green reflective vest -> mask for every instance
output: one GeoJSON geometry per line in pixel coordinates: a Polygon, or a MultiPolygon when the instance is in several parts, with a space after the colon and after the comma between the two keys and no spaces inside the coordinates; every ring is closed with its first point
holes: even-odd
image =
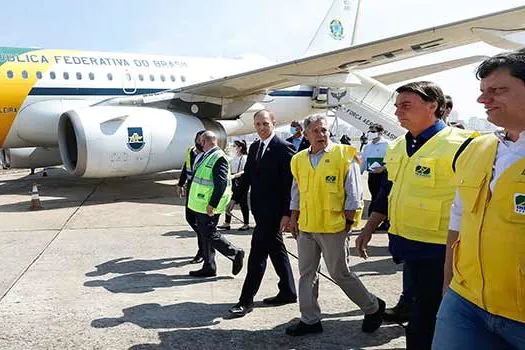
{"type": "MultiPolygon", "coordinates": [[[[205,214],[214,189],[212,170],[217,160],[223,157],[227,160],[226,154],[222,150],[218,149],[205,157],[195,170],[192,183],[189,194],[188,207],[192,210],[196,212],[205,214]]],[[[231,199],[232,194],[231,187],[231,180],[230,169],[228,169],[228,179],[227,186],[214,212],[216,214],[224,213],[227,206],[231,199]]]]}

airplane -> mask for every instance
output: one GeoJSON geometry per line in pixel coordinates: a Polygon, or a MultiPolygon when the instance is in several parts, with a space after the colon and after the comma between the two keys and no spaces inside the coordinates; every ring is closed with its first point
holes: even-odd
{"type": "MultiPolygon", "coordinates": [[[[0,48],[0,136],[1,160],[12,168],[18,167],[31,168],[63,164],[67,172],[75,176],[96,178],[137,175],[179,168],[183,163],[186,148],[193,143],[193,137],[199,129],[215,130],[224,146],[227,137],[253,132],[252,117],[255,111],[266,108],[275,112],[279,126],[329,107],[327,88],[347,89],[350,95],[360,89],[364,92],[362,103],[373,86],[380,86],[380,101],[386,100],[386,93],[378,82],[361,74],[359,70],[476,42],[481,40],[502,48],[513,49],[521,45],[506,37],[508,33],[516,34],[525,22],[525,6],[359,45],[350,45],[358,11],[358,1],[335,0],[304,56],[293,61],[275,64],[253,57],[239,59],[178,57],[116,53],[5,47],[0,48]]],[[[438,65],[403,72],[403,80],[415,72],[428,74],[441,70],[438,65]]],[[[381,76],[386,81],[393,80],[398,72],[381,76]]],[[[460,63],[449,62],[449,67],[460,63]]]]}

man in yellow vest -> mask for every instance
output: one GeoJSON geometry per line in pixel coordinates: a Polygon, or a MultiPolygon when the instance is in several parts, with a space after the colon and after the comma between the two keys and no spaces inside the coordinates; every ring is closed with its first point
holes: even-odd
{"type": "Polygon", "coordinates": [[[194,212],[188,208],[188,197],[187,195],[191,186],[193,176],[194,166],[203,153],[202,145],[200,143],[200,137],[206,130],[199,130],[195,136],[195,144],[187,149],[186,154],[186,160],[184,164],[179,178],[177,190],[180,197],[185,197],[185,218],[187,222],[196,233],[197,235],[198,250],[196,255],[190,262],[194,264],[201,263],[203,259],[202,239],[197,233],[197,226],[194,212]]]}
{"type": "Polygon", "coordinates": [[[231,188],[230,167],[226,154],[217,146],[217,136],[211,131],[207,131],[200,135],[204,153],[195,166],[193,179],[189,194],[188,207],[194,211],[197,224],[197,231],[202,240],[204,260],[202,269],[194,271],[190,271],[190,275],[196,277],[207,277],[216,276],[215,249],[233,261],[232,274],[237,275],[242,269],[244,254],[243,250],[234,246],[216,230],[217,224],[221,213],[225,212],[226,207],[231,199],[231,188]]]}
{"type": "MultiPolygon", "coordinates": [[[[425,350],[431,348],[436,316],[441,301],[447,230],[451,205],[454,195],[451,179],[454,175],[453,162],[457,154],[477,133],[446,126],[441,118],[445,109],[445,100],[442,90],[432,82],[421,81],[403,85],[396,90],[396,115],[402,126],[408,129],[408,133],[391,142],[385,156],[385,161],[389,180],[393,183],[388,199],[388,216],[390,220],[389,237],[389,249],[396,263],[404,263],[413,284],[413,297],[412,314],[406,332],[407,349],[425,350]]],[[[361,256],[366,257],[366,250],[372,231],[364,229],[356,241],[356,246],[361,256]]],[[[377,220],[385,219],[380,215],[377,220]]]]}
{"type": "Polygon", "coordinates": [[[290,229],[297,241],[299,260],[299,300],[301,315],[301,321],[287,328],[286,333],[293,336],[322,332],[321,311],[317,300],[319,284],[318,271],[322,254],[330,275],[345,293],[365,314],[362,330],[367,333],[372,333],[380,327],[385,306],[385,302],[371,294],[347,265],[348,241],[356,210],[361,208],[362,190],[360,179],[360,165],[355,161],[356,149],[348,145],[335,144],[329,141],[329,134],[326,117],[316,115],[306,118],[304,123],[305,135],[312,146],[300,152],[292,158],[291,168],[294,179],[292,185],[290,208],[292,212],[290,222],[290,229]]]}
{"type": "Polygon", "coordinates": [[[451,211],[444,280],[444,296],[437,318],[433,349],[525,349],[525,50],[501,54],[485,60],[478,68],[476,75],[481,80],[479,102],[484,104],[490,122],[504,128],[503,132],[481,136],[474,140],[457,160],[455,181],[458,187],[451,211]]]}

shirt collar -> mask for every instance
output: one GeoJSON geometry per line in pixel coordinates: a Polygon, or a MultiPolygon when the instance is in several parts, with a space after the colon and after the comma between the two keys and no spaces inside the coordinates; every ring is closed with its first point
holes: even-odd
{"type": "Polygon", "coordinates": [[[413,140],[421,142],[423,141],[427,141],[440,131],[444,129],[447,125],[440,119],[438,119],[434,124],[426,129],[416,137],[414,138],[410,132],[408,132],[405,136],[407,140],[408,141],[413,140]]]}
{"type": "Polygon", "coordinates": [[[525,130],[520,133],[517,141],[516,142],[506,139],[506,134],[504,130],[498,130],[494,132],[494,133],[499,140],[501,142],[505,144],[515,143],[517,144],[521,144],[521,143],[525,144],[525,130]]]}
{"type": "Polygon", "coordinates": [[[309,154],[313,155],[320,154],[322,152],[328,152],[332,150],[334,146],[334,144],[333,142],[329,140],[327,146],[323,149],[317,153],[316,154],[312,153],[312,146],[310,146],[308,150],[309,154]]]}
{"type": "Polygon", "coordinates": [[[261,140],[266,148],[268,145],[275,135],[275,133],[273,130],[271,134],[266,140],[263,141],[261,140]]]}

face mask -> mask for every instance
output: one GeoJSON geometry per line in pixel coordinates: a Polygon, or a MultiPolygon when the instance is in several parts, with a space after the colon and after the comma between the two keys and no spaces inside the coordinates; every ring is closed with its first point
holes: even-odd
{"type": "Polygon", "coordinates": [[[291,135],[295,135],[297,131],[297,128],[295,127],[290,127],[290,133],[291,135]]]}
{"type": "Polygon", "coordinates": [[[196,142],[195,146],[197,149],[198,150],[201,152],[203,151],[203,148],[201,144],[197,143],[196,142]]]}
{"type": "Polygon", "coordinates": [[[380,135],[376,132],[369,132],[368,134],[368,138],[370,139],[374,139],[378,137],[380,135]]]}

